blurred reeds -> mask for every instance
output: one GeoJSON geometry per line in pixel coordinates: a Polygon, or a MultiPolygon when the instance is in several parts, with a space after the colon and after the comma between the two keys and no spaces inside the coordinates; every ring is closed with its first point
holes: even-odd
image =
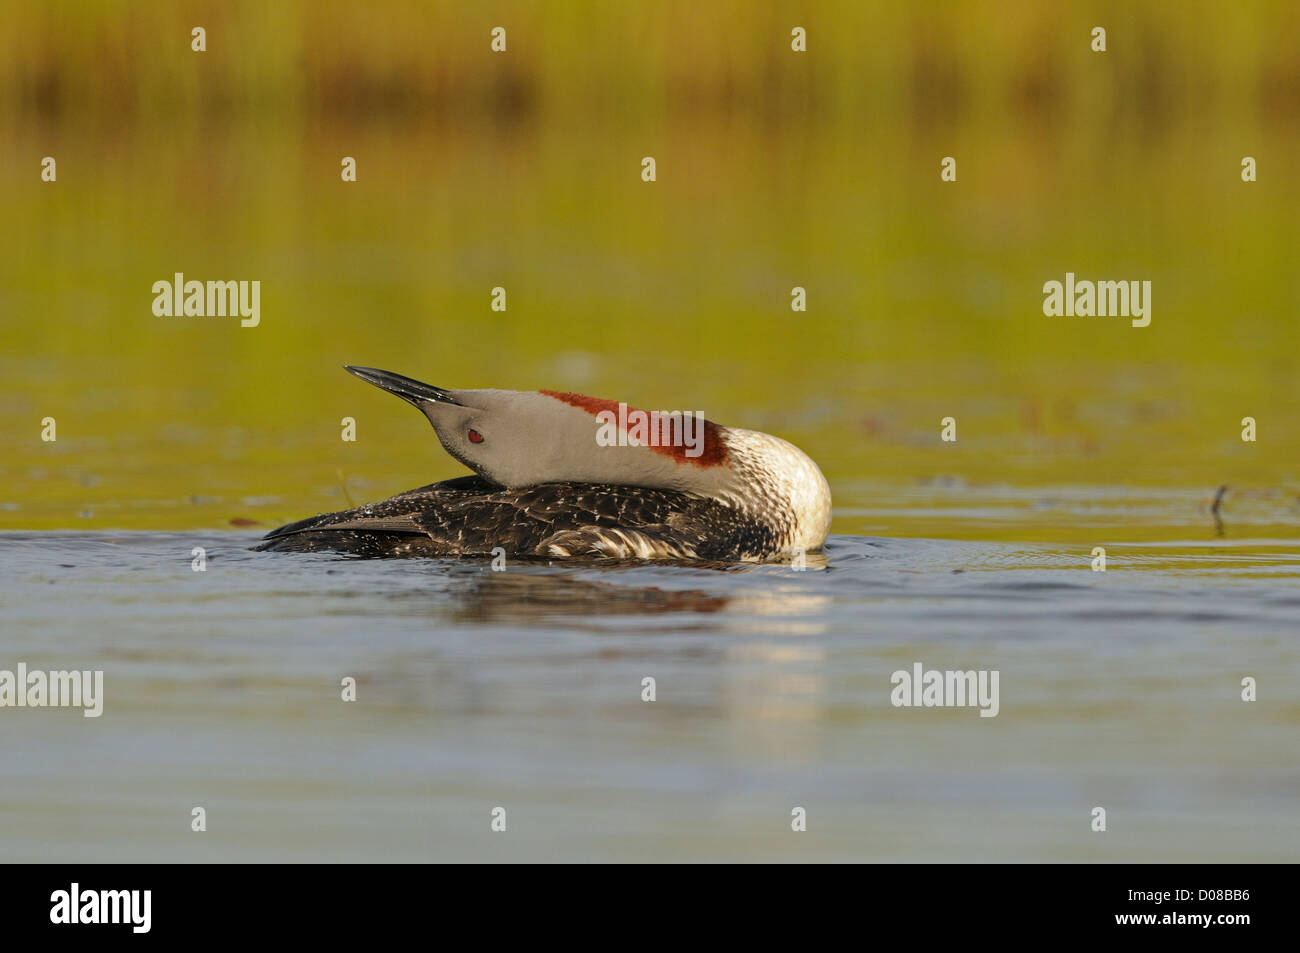
{"type": "Polygon", "coordinates": [[[1285,0],[1228,5],[1216,2],[1047,4],[1036,0],[907,3],[854,0],[790,3],[743,0],[669,0],[648,4],[585,0],[468,3],[428,0],[358,3],[341,0],[103,3],[86,0],[56,0],[37,4],[7,4],[0,13],[0,116],[117,123],[173,116],[411,117],[418,116],[618,120],[711,115],[871,124],[877,121],[928,123],[1006,114],[1055,124],[1108,116],[1156,127],[1206,113],[1251,114],[1293,123],[1300,114],[1300,6],[1285,0]],[[204,26],[209,43],[201,74],[194,69],[188,38],[193,26],[204,26]],[[499,24],[509,31],[509,56],[492,58],[487,31],[499,24]],[[1109,31],[1102,69],[1089,48],[1089,31],[1099,24],[1109,31]],[[808,30],[809,56],[790,57],[790,29],[797,24],[808,30]]]}

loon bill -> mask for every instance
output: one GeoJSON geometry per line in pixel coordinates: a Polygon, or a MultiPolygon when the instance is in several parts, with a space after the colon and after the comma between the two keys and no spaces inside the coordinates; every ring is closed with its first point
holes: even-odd
{"type": "Polygon", "coordinates": [[[765,433],[718,426],[697,416],[648,414],[611,401],[552,391],[446,390],[381,369],[347,366],[348,372],[414,405],[426,415],[447,453],[477,473],[415,489],[374,504],[297,521],[270,532],[258,549],[301,552],[334,551],[367,556],[509,556],[692,560],[760,560],[820,550],[830,526],[830,487],[816,464],[794,445],[765,433]]]}

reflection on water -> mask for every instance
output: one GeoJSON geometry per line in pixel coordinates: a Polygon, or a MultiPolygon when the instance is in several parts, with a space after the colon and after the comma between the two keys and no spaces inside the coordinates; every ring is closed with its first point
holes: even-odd
{"type": "MultiPolygon", "coordinates": [[[[3,860],[689,859],[1294,860],[1300,847],[1298,799],[1300,556],[1286,502],[1255,511],[1222,540],[1200,531],[1173,539],[1186,499],[1175,493],[1132,500],[1162,520],[1116,521],[1101,536],[1112,553],[1107,573],[1092,572],[1086,545],[833,536],[820,571],[773,565],[716,568],[535,563],[492,572],[486,563],[364,560],[249,552],[254,534],[10,534],[0,539],[1,666],[103,668],[106,711],[95,721],[61,710],[0,711],[0,817],[4,817],[3,860]],[[889,705],[890,674],[918,662],[935,669],[998,669],[1002,710],[989,720],[968,709],[899,709],[889,705]],[[1087,826],[1093,805],[1106,806],[1112,830],[1094,836],[1087,826]],[[192,806],[208,808],[209,833],[188,832],[192,806]],[[508,835],[488,831],[489,810],[507,807],[508,835]],[[792,807],[808,810],[808,832],[789,832],[792,807]],[[1242,702],[1240,680],[1258,678],[1259,701],[1242,702]],[[193,546],[209,550],[207,572],[190,571],[193,546]],[[356,678],[357,702],[340,700],[342,678],[356,678]],[[641,700],[649,677],[656,700],[641,700]]],[[[988,492],[943,486],[899,501],[898,521],[909,507],[944,507],[966,537],[980,535],[988,492]]],[[[1004,494],[991,524],[1012,538],[1035,525],[1033,501],[1004,494]]],[[[1061,488],[1032,496],[1077,509],[1084,495],[1061,488]]],[[[881,507],[882,493],[843,494],[846,507],[881,507]]],[[[1118,517],[1121,494],[1098,493],[1091,506],[1118,517]]]]}
{"type": "Polygon", "coordinates": [[[473,575],[453,595],[457,621],[526,625],[567,624],[586,616],[653,615],[667,613],[715,613],[725,609],[730,598],[700,590],[666,590],[653,586],[624,585],[577,577],[561,572],[530,572],[486,571],[479,565],[473,575]]]}

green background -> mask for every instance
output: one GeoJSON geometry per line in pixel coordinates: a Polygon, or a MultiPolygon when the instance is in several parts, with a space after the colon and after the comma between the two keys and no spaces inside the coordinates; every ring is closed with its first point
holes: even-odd
{"type": "MultiPolygon", "coordinates": [[[[1198,525],[1215,486],[1228,482],[1237,508],[1257,506],[1258,535],[1295,535],[1300,467],[1300,333],[1296,328],[1300,7],[1293,3],[524,3],[9,3],[0,8],[0,437],[0,528],[177,529],[275,523],[459,474],[418,414],[342,372],[344,362],[388,368],[450,388],[570,389],[650,408],[699,410],[721,423],[791,438],[821,463],[837,499],[833,532],[998,538],[998,522],[947,519],[941,506],[907,507],[915,487],[1005,487],[1029,507],[1063,486],[1093,486],[1113,504],[1157,488],[1174,491],[1198,525]],[[261,280],[261,326],[245,330],[235,318],[156,318],[151,285],[180,271],[197,280],[261,280]],[[1153,322],[1043,316],[1043,281],[1078,278],[1151,280],[1153,322]],[[943,416],[958,418],[958,442],[938,440],[943,416]],[[491,53],[489,30],[507,27],[508,52],[491,53]],[[958,182],[940,182],[940,158],[957,158],[958,182]],[[358,182],[340,181],[342,156],[357,158],[358,182]],[[44,155],[58,159],[58,182],[39,180],[44,155]],[[58,442],[40,441],[42,417],[58,419],[58,442]],[[191,27],[207,28],[207,52],[190,51],[191,27]],[[1240,440],[1242,417],[1258,420],[1258,443],[1240,440]],[[790,311],[793,286],[807,288],[808,312],[790,311]],[[1090,30],[1107,27],[1108,51],[1091,52],[1090,30]],[[644,155],[657,158],[658,182],[640,181],[644,155]],[[1244,155],[1258,159],[1258,182],[1241,182],[1244,155]],[[357,419],[357,443],[340,441],[342,417],[357,419]],[[807,29],[807,53],[789,49],[794,25],[807,29]],[[507,289],[508,311],[490,311],[492,287],[507,289]]],[[[1016,526],[1018,537],[1093,539],[1096,527],[1055,517],[1016,526]]],[[[1144,526],[1140,516],[1122,518],[1137,538],[1186,535],[1180,526],[1144,526]]]]}

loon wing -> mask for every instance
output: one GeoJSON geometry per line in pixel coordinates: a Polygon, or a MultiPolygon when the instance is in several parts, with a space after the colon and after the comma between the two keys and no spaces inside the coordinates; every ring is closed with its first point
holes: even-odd
{"type": "Polygon", "coordinates": [[[269,534],[257,549],[283,551],[336,551],[368,556],[410,556],[493,555],[495,549],[511,556],[592,556],[637,559],[720,559],[756,555],[770,542],[766,528],[741,518],[737,511],[721,503],[673,491],[607,484],[554,483],[514,489],[502,488],[475,476],[432,485],[352,510],[318,516],[281,527],[269,534]]]}
{"type": "MultiPolygon", "coordinates": [[[[258,550],[293,550],[299,547],[289,541],[294,537],[315,533],[384,533],[424,535],[425,531],[415,520],[422,510],[438,501],[464,496],[474,496],[499,488],[478,476],[468,476],[422,487],[397,495],[379,503],[367,505],[350,510],[328,513],[306,518],[280,527],[267,534],[258,550]]],[[[312,547],[302,546],[303,551],[317,548],[329,550],[328,546],[312,547]]]]}
{"type": "Polygon", "coordinates": [[[556,532],[542,541],[535,550],[535,554],[556,557],[577,557],[586,556],[622,559],[698,559],[700,541],[688,538],[666,526],[647,527],[639,529],[590,525],[575,529],[556,532]]]}

